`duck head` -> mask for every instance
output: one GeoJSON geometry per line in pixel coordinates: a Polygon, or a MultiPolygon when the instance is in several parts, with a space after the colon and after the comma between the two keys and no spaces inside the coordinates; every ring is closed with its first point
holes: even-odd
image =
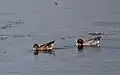
{"type": "Polygon", "coordinates": [[[82,40],[81,38],[77,40],[77,44],[76,44],[78,48],[79,49],[83,49],[83,42],[84,44],[83,38],[82,40]]]}
{"type": "Polygon", "coordinates": [[[32,50],[37,50],[35,49],[40,47],[39,46],[38,44],[34,44],[32,50]]]}
{"type": "Polygon", "coordinates": [[[81,38],[77,40],[77,44],[79,45],[83,45],[84,42],[83,39],[82,40],[81,38]]]}

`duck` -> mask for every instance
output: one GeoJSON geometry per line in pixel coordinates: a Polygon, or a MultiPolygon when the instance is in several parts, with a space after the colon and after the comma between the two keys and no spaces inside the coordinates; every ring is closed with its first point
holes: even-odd
{"type": "Polygon", "coordinates": [[[45,52],[52,51],[54,46],[55,41],[50,41],[50,42],[42,44],[34,44],[32,50],[37,51],[35,52],[44,51],[45,52]]]}
{"type": "Polygon", "coordinates": [[[93,38],[86,40],[88,41],[84,41],[82,38],[78,38],[76,41],[76,46],[80,47],[78,46],[82,47],[83,46],[91,46],[100,47],[100,44],[101,36],[94,36],[96,37],[91,37],[93,38]]]}

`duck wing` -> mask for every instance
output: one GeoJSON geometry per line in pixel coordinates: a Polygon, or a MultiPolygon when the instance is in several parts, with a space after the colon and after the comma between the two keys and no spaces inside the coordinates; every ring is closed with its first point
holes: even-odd
{"type": "Polygon", "coordinates": [[[100,41],[102,37],[100,36],[96,36],[86,41],[87,42],[92,41],[96,41],[96,40],[100,41]]]}
{"type": "Polygon", "coordinates": [[[40,47],[44,47],[49,46],[55,42],[56,41],[52,41],[41,45],[40,47]]]}
{"type": "Polygon", "coordinates": [[[50,46],[50,45],[55,43],[55,41],[51,41],[51,42],[46,43],[46,46],[50,46]]]}
{"type": "Polygon", "coordinates": [[[94,37],[86,41],[84,44],[91,45],[98,45],[100,43],[101,37],[102,36],[97,36],[95,37],[94,37]]]}

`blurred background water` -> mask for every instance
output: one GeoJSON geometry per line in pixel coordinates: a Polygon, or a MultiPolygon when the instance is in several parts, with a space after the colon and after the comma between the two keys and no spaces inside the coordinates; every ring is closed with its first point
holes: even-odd
{"type": "Polygon", "coordinates": [[[120,38],[120,9],[119,0],[0,0],[0,74],[3,75],[41,75],[39,74],[46,75],[81,75],[119,75],[120,73],[120,58],[119,60],[120,52],[119,42],[120,38]],[[78,52],[75,46],[67,49],[60,49],[55,51],[56,56],[48,54],[40,53],[39,55],[35,56],[32,51],[29,50],[32,48],[33,43],[44,43],[52,40],[56,40],[56,42],[55,47],[59,47],[70,46],[76,43],[75,42],[75,41],[79,36],[88,39],[92,36],[87,35],[88,32],[103,32],[108,33],[108,35],[104,35],[104,39],[101,42],[101,48],[89,47],[84,48],[83,52],[79,53],[78,52]],[[55,2],[57,3],[55,6],[55,2]]]}

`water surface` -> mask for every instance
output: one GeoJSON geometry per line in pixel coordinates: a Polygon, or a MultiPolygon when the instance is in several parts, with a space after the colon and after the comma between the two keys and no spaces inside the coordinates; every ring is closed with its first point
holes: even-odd
{"type": "Polygon", "coordinates": [[[58,0],[58,5],[55,5],[54,2],[56,0],[18,0],[11,0],[7,1],[5,0],[1,0],[0,3],[0,49],[1,47],[0,54],[0,74],[3,75],[41,75],[39,74],[46,75],[81,75],[119,75],[120,73],[120,46],[119,48],[120,41],[119,43],[120,37],[120,12],[119,14],[120,9],[119,0],[64,0],[58,0]],[[78,53],[77,49],[73,45],[75,44],[75,40],[80,36],[85,38],[86,39],[92,37],[87,35],[87,32],[97,32],[103,32],[108,33],[108,35],[104,35],[104,37],[102,41],[101,42],[101,46],[100,48],[90,47],[86,47],[82,52],[78,53]],[[32,48],[33,43],[44,43],[52,40],[56,40],[55,48],[56,47],[63,47],[68,46],[71,48],[60,49],[56,49],[55,54],[57,55],[56,56],[48,54],[40,53],[39,55],[35,56],[32,51],[29,50],[32,48]]]}

